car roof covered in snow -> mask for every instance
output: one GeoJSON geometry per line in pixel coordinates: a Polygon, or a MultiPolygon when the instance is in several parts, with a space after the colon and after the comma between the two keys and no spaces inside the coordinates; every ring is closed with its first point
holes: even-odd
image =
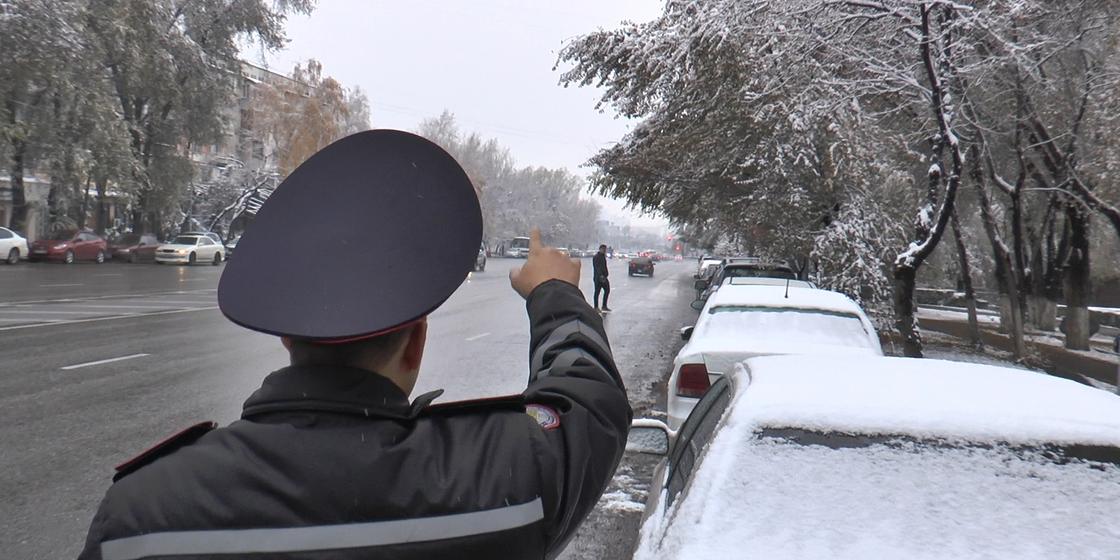
{"type": "Polygon", "coordinates": [[[761,427],[788,427],[820,432],[903,435],[921,439],[937,439],[1020,444],[1079,444],[1120,446],[1120,396],[1046,374],[997,366],[929,359],[834,356],[824,357],[804,355],[753,358],[744,362],[749,381],[733,414],[739,423],[761,427]]]}
{"type": "Polygon", "coordinates": [[[740,306],[808,309],[862,315],[862,311],[858,304],[843,294],[831,291],[798,286],[791,284],[787,291],[784,280],[781,285],[743,285],[735,283],[726,283],[709,297],[705,311],[720,306],[740,306]]]}

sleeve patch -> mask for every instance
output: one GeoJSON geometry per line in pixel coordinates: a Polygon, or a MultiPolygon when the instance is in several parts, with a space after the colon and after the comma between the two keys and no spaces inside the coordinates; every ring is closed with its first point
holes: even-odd
{"type": "Polygon", "coordinates": [[[548,406],[536,404],[530,404],[525,406],[525,412],[535,420],[543,430],[552,430],[557,429],[560,425],[560,416],[556,410],[548,406]]]}

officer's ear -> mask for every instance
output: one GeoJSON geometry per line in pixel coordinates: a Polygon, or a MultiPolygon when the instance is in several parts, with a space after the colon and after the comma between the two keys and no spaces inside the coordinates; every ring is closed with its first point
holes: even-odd
{"type": "Polygon", "coordinates": [[[426,342],[427,324],[426,317],[411,327],[408,336],[401,359],[401,365],[408,371],[418,371],[420,367],[426,342]]]}
{"type": "Polygon", "coordinates": [[[289,351],[290,352],[292,348],[292,340],[288,337],[281,337],[281,342],[285,349],[289,351]]]}

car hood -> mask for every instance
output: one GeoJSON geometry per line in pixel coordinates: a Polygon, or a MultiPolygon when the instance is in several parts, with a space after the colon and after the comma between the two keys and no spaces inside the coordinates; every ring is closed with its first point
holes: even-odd
{"type": "Polygon", "coordinates": [[[41,239],[33,242],[32,246],[37,248],[41,247],[45,248],[52,247],[59,245],[65,245],[69,246],[72,242],[69,240],[47,240],[41,239]]]}

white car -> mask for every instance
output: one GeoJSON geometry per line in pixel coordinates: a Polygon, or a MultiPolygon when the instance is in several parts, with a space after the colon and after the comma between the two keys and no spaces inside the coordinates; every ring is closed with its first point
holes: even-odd
{"type": "Polygon", "coordinates": [[[677,429],[713,381],[720,375],[730,372],[735,363],[754,356],[781,354],[851,354],[882,356],[882,349],[875,327],[859,305],[843,294],[798,285],[791,279],[788,289],[782,279],[779,285],[742,284],[734,282],[771,282],[772,280],[731,279],[705,303],[695,326],[682,329],[681,336],[688,342],[677,354],[667,388],[668,421],[671,428],[677,429]]]}
{"type": "Polygon", "coordinates": [[[942,360],[849,356],[774,356],[748,359],[731,375],[720,378],[677,434],[656,420],[636,419],[628,445],[633,450],[667,455],[654,474],[634,559],[709,560],[719,558],[845,559],[893,558],[984,559],[1100,558],[1112,555],[1120,541],[1114,525],[1120,502],[1120,396],[1038,372],[942,360]]]}
{"type": "Polygon", "coordinates": [[[207,235],[180,235],[171,242],[158,246],[155,255],[155,261],[160,264],[178,263],[183,264],[210,263],[216,266],[222,262],[224,247],[207,235]]]}
{"type": "Polygon", "coordinates": [[[27,240],[17,233],[4,227],[0,227],[0,259],[2,259],[8,264],[17,264],[20,259],[27,259],[29,255],[29,250],[27,240]]]}

